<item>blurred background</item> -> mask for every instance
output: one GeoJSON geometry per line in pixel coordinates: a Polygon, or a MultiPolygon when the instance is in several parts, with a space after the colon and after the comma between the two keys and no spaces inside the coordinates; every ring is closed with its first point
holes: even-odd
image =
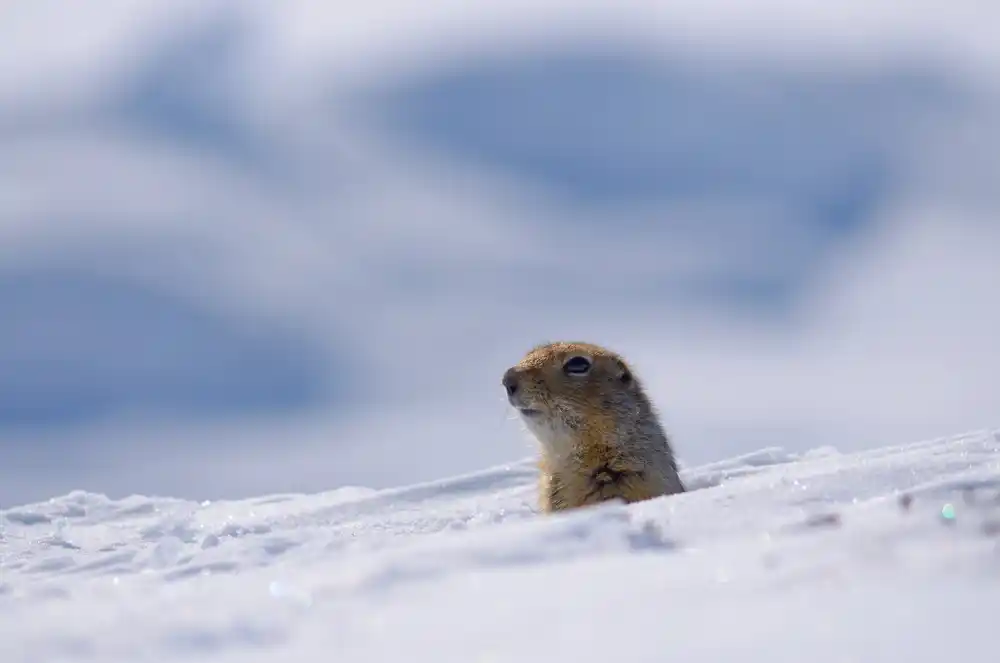
{"type": "Polygon", "coordinates": [[[343,3],[192,0],[103,0],[73,8],[53,0],[7,0],[0,18],[0,504],[6,507],[82,489],[118,497],[133,493],[208,499],[364,485],[377,488],[439,478],[527,457],[533,443],[506,406],[499,378],[530,346],[551,339],[589,340],[617,349],[637,365],[688,467],[772,445],[798,452],[826,445],[848,452],[1000,425],[1000,221],[1000,7],[972,0],[860,2],[647,2],[383,0],[343,3]]]}

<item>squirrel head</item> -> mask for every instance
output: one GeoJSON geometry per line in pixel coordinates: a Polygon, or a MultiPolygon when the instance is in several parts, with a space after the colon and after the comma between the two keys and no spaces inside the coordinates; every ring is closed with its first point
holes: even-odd
{"type": "Polygon", "coordinates": [[[628,363],[615,352],[594,344],[578,342],[555,342],[538,346],[529,351],[519,362],[504,373],[502,381],[510,405],[516,409],[527,426],[545,447],[557,452],[576,442],[582,433],[596,434],[603,430],[609,433],[626,423],[636,414],[638,402],[642,399],[641,387],[628,363]]]}

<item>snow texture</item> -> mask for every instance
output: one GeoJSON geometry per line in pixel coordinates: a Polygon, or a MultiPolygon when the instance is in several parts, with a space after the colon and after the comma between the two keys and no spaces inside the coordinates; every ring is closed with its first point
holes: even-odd
{"type": "Polygon", "coordinates": [[[848,455],[826,448],[795,456],[774,448],[683,471],[689,493],[627,506],[616,502],[554,517],[535,512],[535,468],[530,460],[437,482],[379,491],[350,487],[312,495],[272,495],[248,500],[199,503],[167,498],[134,496],[118,501],[84,491],[2,511],[2,575],[0,579],[0,639],[3,663],[54,663],[58,661],[294,661],[298,663],[360,661],[742,661],[793,662],[995,660],[1000,567],[1000,433],[997,429],[848,455]]]}

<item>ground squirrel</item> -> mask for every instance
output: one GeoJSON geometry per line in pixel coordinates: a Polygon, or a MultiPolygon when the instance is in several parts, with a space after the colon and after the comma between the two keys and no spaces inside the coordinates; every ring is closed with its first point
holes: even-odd
{"type": "Polygon", "coordinates": [[[506,371],[502,380],[510,404],[516,409],[541,446],[539,499],[542,511],[549,512],[589,505],[617,498],[629,503],[684,491],[669,440],[640,382],[624,359],[610,350],[590,343],[556,342],[535,347],[517,364],[506,371]]]}

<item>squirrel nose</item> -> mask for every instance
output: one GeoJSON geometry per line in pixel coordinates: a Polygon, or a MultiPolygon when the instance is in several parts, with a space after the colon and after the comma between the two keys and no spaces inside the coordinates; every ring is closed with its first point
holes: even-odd
{"type": "Polygon", "coordinates": [[[510,369],[504,374],[502,382],[507,392],[508,396],[513,396],[516,392],[518,388],[518,379],[517,375],[513,369],[510,369]]]}

